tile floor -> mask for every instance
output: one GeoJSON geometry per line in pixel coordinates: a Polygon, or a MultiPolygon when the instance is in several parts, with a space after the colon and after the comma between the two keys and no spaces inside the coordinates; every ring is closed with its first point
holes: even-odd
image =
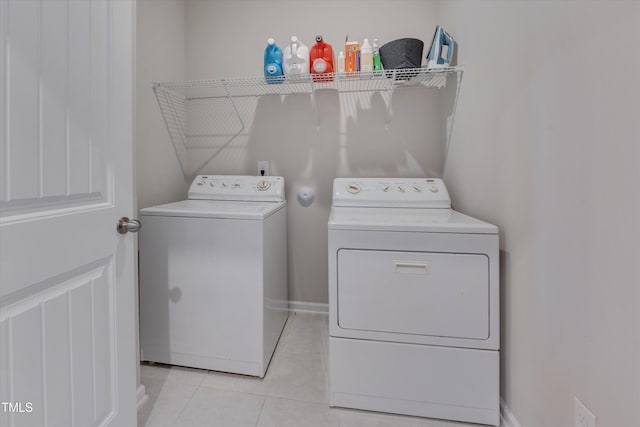
{"type": "Polygon", "coordinates": [[[330,407],[328,403],[328,318],[327,314],[301,313],[291,313],[264,379],[189,368],[142,364],[140,376],[149,397],[138,413],[138,426],[161,427],[167,426],[186,427],[278,426],[331,427],[460,427],[477,425],[330,407]]]}

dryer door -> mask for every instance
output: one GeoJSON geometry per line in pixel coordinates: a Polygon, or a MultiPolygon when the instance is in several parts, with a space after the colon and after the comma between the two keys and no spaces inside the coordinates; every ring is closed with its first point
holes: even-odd
{"type": "Polygon", "coordinates": [[[338,322],[339,328],[403,334],[484,340],[489,337],[489,258],[483,254],[470,254],[340,249],[338,253],[338,322]]]}

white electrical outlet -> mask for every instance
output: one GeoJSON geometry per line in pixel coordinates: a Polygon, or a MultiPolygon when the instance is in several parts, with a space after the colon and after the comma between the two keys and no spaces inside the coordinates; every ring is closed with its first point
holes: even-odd
{"type": "Polygon", "coordinates": [[[575,417],[575,427],[596,427],[596,418],[594,414],[590,412],[588,408],[578,399],[574,396],[575,417]]]}
{"type": "Polygon", "coordinates": [[[269,170],[269,161],[267,160],[259,160],[258,163],[258,175],[262,175],[266,176],[270,175],[269,170]]]}

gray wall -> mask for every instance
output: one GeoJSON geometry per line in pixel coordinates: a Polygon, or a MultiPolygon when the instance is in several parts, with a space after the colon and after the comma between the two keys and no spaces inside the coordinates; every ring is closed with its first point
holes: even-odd
{"type": "Polygon", "coordinates": [[[396,94],[393,105],[396,114],[388,129],[384,127],[385,99],[380,96],[340,96],[330,93],[319,96],[320,127],[317,131],[308,97],[263,98],[241,106],[253,126],[223,149],[205,169],[204,173],[254,173],[257,159],[271,160],[272,173],[286,176],[289,203],[290,295],[295,301],[326,302],[326,222],[330,204],[332,179],[336,176],[444,176],[457,209],[494,223],[501,228],[502,268],[502,396],[523,427],[556,427],[573,425],[573,396],[577,396],[597,415],[599,427],[640,426],[636,409],[640,403],[640,222],[640,167],[639,88],[640,2],[383,1],[188,1],[154,2],[151,8],[139,0],[138,29],[137,187],[139,208],[185,197],[187,179],[183,177],[149,86],[150,81],[261,75],[265,39],[273,35],[282,46],[293,33],[309,45],[318,31],[338,50],[347,31],[352,39],[379,37],[382,42],[409,35],[430,42],[435,23],[441,23],[460,43],[459,62],[466,66],[452,130],[451,125],[451,90],[396,94]],[[295,203],[294,192],[301,184],[315,187],[320,198],[306,210],[295,203]],[[360,14],[357,20],[348,20],[346,13],[360,14]]]}
{"type": "Polygon", "coordinates": [[[524,427],[573,426],[573,396],[577,396],[596,414],[599,427],[640,426],[640,247],[640,79],[640,2],[561,2],[448,1],[441,4],[441,22],[460,42],[460,57],[466,66],[444,178],[458,209],[498,224],[501,230],[502,268],[502,396],[524,427]]]}
{"type": "MultiPolygon", "coordinates": [[[[183,0],[137,0],[135,15],[135,67],[136,73],[134,85],[134,169],[136,186],[135,195],[138,208],[175,200],[185,193],[186,185],[159,110],[152,88],[152,81],[182,80],[186,78],[186,57],[185,53],[186,37],[186,12],[183,0]]],[[[140,386],[140,376],[139,367],[137,364],[137,385],[140,386]]],[[[139,324],[136,323],[136,337],[139,337],[139,324]]],[[[136,354],[139,361],[139,347],[136,354]]]]}
{"type": "Polygon", "coordinates": [[[152,89],[152,82],[186,80],[186,12],[184,0],[137,0],[136,63],[135,102],[136,126],[135,135],[135,171],[138,209],[184,198],[188,184],[182,173],[152,89]]]}
{"type": "MultiPolygon", "coordinates": [[[[381,94],[339,95],[335,92],[323,93],[317,96],[320,125],[316,128],[310,97],[306,95],[279,97],[264,97],[258,100],[240,100],[243,116],[253,126],[222,150],[201,172],[211,174],[257,174],[257,160],[270,160],[271,174],[285,176],[289,219],[289,296],[292,301],[327,303],[327,222],[331,201],[333,179],[338,176],[441,176],[443,163],[442,122],[437,89],[414,93],[398,90],[393,101],[395,117],[385,129],[386,102],[381,94]],[[295,194],[300,186],[312,186],[317,192],[317,202],[304,209],[295,201],[295,194]]],[[[322,34],[338,53],[348,31],[350,39],[379,38],[382,43],[404,36],[430,40],[436,21],[437,2],[395,1],[206,1],[187,1],[187,75],[189,79],[225,78],[261,76],[263,71],[263,54],[267,38],[272,36],[283,49],[293,34],[309,46],[313,45],[316,34],[322,34]]],[[[202,139],[196,141],[199,147],[189,151],[194,164],[210,155],[225,142],[213,140],[215,149],[207,150],[202,139]]],[[[226,132],[233,132],[234,118],[228,118],[226,132]]]]}

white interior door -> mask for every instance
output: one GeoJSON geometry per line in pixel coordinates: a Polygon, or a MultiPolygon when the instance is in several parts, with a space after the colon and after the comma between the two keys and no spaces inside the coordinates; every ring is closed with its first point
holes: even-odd
{"type": "Polygon", "coordinates": [[[117,218],[132,214],[132,84],[133,2],[117,0],[0,0],[0,247],[0,426],[135,426],[134,235],[116,233],[117,218]]]}

